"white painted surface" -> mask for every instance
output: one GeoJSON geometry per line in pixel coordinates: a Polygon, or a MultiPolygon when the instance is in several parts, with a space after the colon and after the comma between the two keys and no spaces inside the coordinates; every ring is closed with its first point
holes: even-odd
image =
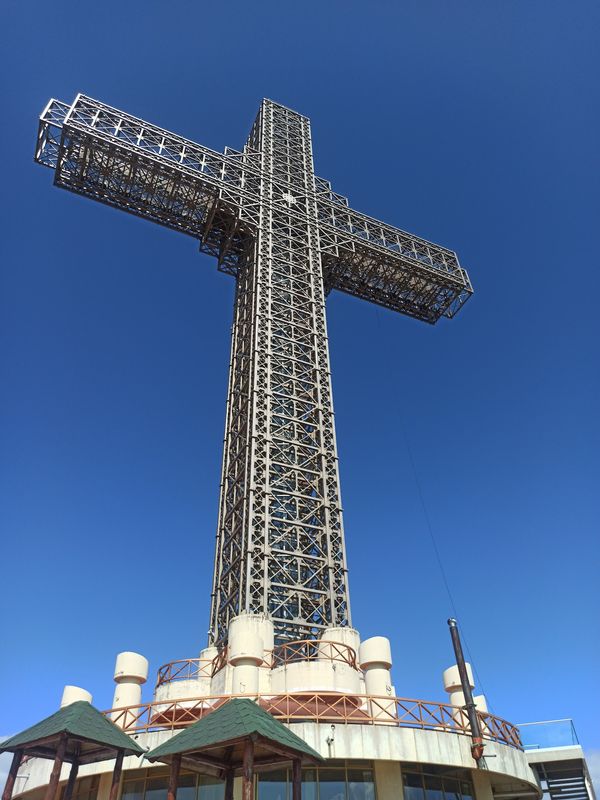
{"type": "MultiPolygon", "coordinates": [[[[389,793],[396,786],[395,800],[402,800],[398,782],[399,764],[405,762],[458,767],[475,770],[475,763],[470,754],[470,737],[442,731],[432,731],[376,725],[334,725],[332,745],[327,744],[327,738],[332,736],[331,724],[305,723],[287,725],[290,729],[326,758],[371,760],[375,762],[376,775],[380,775],[389,793]]],[[[495,786],[508,785],[522,785],[524,790],[538,789],[528,761],[528,754],[505,745],[487,742],[485,750],[488,760],[488,774],[495,786]]],[[[51,760],[31,759],[19,771],[21,778],[27,775],[26,782],[19,778],[18,787],[21,795],[48,783],[52,764],[51,760]]],[[[158,731],[153,733],[134,735],[134,739],[144,748],[153,748],[175,734],[168,731],[158,731]]],[[[104,774],[112,771],[114,762],[106,761],[80,767],[80,775],[104,774]]],[[[153,767],[140,757],[129,757],[124,760],[124,770],[153,767]]],[[[69,765],[64,765],[60,780],[67,780],[69,765]]],[[[379,800],[394,800],[390,797],[382,796],[379,800]]]]}
{"type": "Polygon", "coordinates": [[[78,701],[85,701],[91,703],[93,698],[91,693],[84,689],[73,685],[65,685],[61,699],[60,708],[62,708],[78,701]]]}
{"type": "Polygon", "coordinates": [[[377,800],[403,800],[404,796],[400,764],[395,762],[387,761],[374,761],[374,774],[376,786],[376,794],[377,800]]]}
{"type": "Polygon", "coordinates": [[[255,614],[242,614],[231,620],[228,631],[228,660],[233,665],[253,663],[258,666],[265,660],[266,653],[273,639],[273,624],[265,615],[255,614]]]}
{"type": "Polygon", "coordinates": [[[327,642],[336,642],[350,647],[354,650],[357,657],[360,645],[360,637],[359,633],[356,629],[349,627],[329,627],[322,632],[322,639],[327,642]]]}
{"type": "Polygon", "coordinates": [[[129,651],[118,653],[116,660],[114,675],[115,682],[133,682],[141,684],[146,682],[148,675],[148,660],[143,656],[137,653],[129,651]]]}
{"type": "Polygon", "coordinates": [[[388,638],[381,636],[375,636],[361,642],[359,650],[359,660],[361,668],[365,669],[373,665],[384,667],[389,670],[392,665],[391,646],[388,638]]]}
{"type": "MultiPolygon", "coordinates": [[[[463,690],[460,678],[459,670],[457,665],[454,665],[443,671],[443,684],[446,692],[450,693],[463,690]]],[[[465,664],[468,678],[471,690],[475,686],[472,669],[470,663],[466,662],[465,664]]]]}

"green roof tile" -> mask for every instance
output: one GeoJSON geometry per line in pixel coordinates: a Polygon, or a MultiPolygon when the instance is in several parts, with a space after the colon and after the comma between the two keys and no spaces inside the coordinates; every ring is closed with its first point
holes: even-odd
{"type": "Polygon", "coordinates": [[[189,752],[225,744],[232,740],[255,734],[312,759],[320,761],[325,760],[303,740],[251,700],[238,698],[231,700],[167,741],[147,753],[145,758],[149,760],[160,760],[165,756],[189,752]]]}
{"type": "Polygon", "coordinates": [[[31,748],[43,740],[51,740],[63,733],[82,741],[102,745],[105,750],[123,750],[126,755],[140,755],[145,752],[139,745],[99,711],[86,701],[77,701],[67,706],[22,732],[0,743],[0,752],[31,748]]]}

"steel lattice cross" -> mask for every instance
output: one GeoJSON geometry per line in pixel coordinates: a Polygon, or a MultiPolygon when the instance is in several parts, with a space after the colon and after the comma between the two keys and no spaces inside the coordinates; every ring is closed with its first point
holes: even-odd
{"type": "Polygon", "coordinates": [[[219,269],[236,277],[234,316],[220,504],[211,613],[210,643],[225,644],[230,618],[242,612],[265,613],[274,620],[277,642],[320,637],[324,628],[351,624],[325,317],[325,296],[334,288],[430,323],[456,314],[473,291],[455,253],[350,209],[347,199],[333,192],[330,183],[314,175],[309,119],[270,100],[263,101],[244,149],[216,152],[80,94],[71,105],[51,99],[40,119],[35,161],[55,169],[54,184],[198,238],[202,252],[217,256],[219,269]]]}

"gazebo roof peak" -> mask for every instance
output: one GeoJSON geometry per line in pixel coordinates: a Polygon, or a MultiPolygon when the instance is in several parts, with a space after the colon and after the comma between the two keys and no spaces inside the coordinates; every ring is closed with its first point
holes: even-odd
{"type": "Polygon", "coordinates": [[[68,740],[64,760],[73,761],[76,757],[80,764],[90,763],[116,757],[118,752],[128,755],[141,755],[146,751],[87,701],[77,701],[60,709],[53,714],[27,729],[6,740],[0,744],[0,752],[6,751],[13,752],[22,751],[28,755],[46,758],[54,758],[59,741],[66,736],[68,740]]]}
{"type": "Polygon", "coordinates": [[[209,753],[213,756],[215,765],[223,759],[235,762],[235,745],[242,745],[243,741],[251,737],[262,744],[263,748],[281,755],[282,760],[286,757],[318,762],[324,760],[321,755],[312,748],[302,739],[250,699],[234,698],[146,754],[145,758],[151,761],[170,761],[172,756],[190,754],[189,758],[193,760],[194,754],[209,753]]]}

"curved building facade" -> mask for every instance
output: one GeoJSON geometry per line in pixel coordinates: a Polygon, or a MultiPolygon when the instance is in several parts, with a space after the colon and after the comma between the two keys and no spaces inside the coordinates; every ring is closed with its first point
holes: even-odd
{"type": "MultiPolygon", "coordinates": [[[[323,766],[303,769],[303,797],[307,800],[483,800],[542,797],[538,781],[528,762],[516,726],[487,712],[484,696],[475,698],[485,743],[484,758],[478,764],[471,755],[471,730],[456,686],[456,667],[445,670],[443,681],[450,703],[396,697],[391,677],[392,661],[390,642],[383,636],[361,641],[358,632],[350,628],[328,629],[328,638],[273,645],[273,623],[263,615],[240,615],[231,622],[227,649],[205,648],[198,657],[167,663],[158,669],[152,703],[141,703],[141,688],[147,677],[147,660],[135,653],[118,654],[115,671],[115,703],[105,714],[146,749],[152,748],[235,697],[250,697],[291,729],[326,759],[323,766]]],[[[130,757],[125,760],[119,800],[166,800],[168,768],[147,763],[143,758],[130,757]]],[[[78,800],[108,800],[112,762],[102,762],[81,768],[74,796],[78,800]]],[[[219,775],[200,775],[183,770],[179,779],[178,800],[223,800],[224,783],[219,775]]],[[[288,800],[291,796],[291,770],[279,766],[259,771],[255,778],[256,800],[288,800]]],[[[21,765],[16,790],[26,800],[42,800],[52,764],[33,758],[21,765]]],[[[66,686],[64,702],[90,698],[82,689],[66,686]]],[[[235,797],[239,800],[242,791],[236,780],[235,797]]]]}

